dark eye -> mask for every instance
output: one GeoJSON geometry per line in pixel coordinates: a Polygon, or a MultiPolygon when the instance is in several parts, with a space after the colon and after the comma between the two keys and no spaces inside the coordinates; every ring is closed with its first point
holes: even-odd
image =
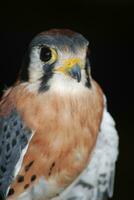
{"type": "Polygon", "coordinates": [[[50,60],[52,56],[51,50],[49,49],[50,48],[45,46],[41,48],[40,57],[41,61],[46,62],[50,60]]]}

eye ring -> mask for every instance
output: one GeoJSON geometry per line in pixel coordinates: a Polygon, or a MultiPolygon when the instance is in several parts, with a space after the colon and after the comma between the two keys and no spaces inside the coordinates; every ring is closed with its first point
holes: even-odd
{"type": "Polygon", "coordinates": [[[54,63],[57,59],[57,52],[54,48],[50,48],[47,46],[43,46],[42,48],[41,46],[40,55],[40,60],[43,62],[48,63],[49,62],[50,63],[54,63]]]}

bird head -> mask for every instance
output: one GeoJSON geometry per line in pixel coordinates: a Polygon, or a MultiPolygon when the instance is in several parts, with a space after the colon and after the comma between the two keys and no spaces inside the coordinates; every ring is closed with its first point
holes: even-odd
{"type": "Polygon", "coordinates": [[[90,88],[90,68],[88,59],[87,55],[88,45],[88,41],[80,34],[70,30],[66,29],[53,29],[48,31],[41,33],[34,38],[30,44],[29,48],[24,60],[22,68],[20,72],[20,80],[24,82],[28,82],[29,84],[33,84],[37,86],[38,90],[42,92],[54,87],[63,87],[61,88],[68,87],[74,87],[79,85],[83,85],[90,88]]]}

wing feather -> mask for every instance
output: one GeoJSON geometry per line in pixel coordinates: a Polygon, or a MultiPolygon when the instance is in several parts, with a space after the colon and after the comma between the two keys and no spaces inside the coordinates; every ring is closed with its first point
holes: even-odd
{"type": "Polygon", "coordinates": [[[1,116],[0,119],[0,196],[2,196],[0,199],[3,200],[5,199],[9,189],[10,185],[18,173],[19,171],[25,154],[30,140],[32,136],[32,131],[27,127],[25,125],[18,112],[14,109],[6,116],[1,116]]]}

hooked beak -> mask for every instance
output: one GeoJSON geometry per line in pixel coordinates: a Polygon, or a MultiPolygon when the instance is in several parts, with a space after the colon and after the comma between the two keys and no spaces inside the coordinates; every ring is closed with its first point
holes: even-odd
{"type": "Polygon", "coordinates": [[[72,58],[65,60],[63,66],[58,67],[55,71],[65,73],[63,74],[68,75],[75,79],[79,82],[81,81],[81,69],[83,68],[83,64],[82,61],[78,58],[72,58]]]}
{"type": "Polygon", "coordinates": [[[81,70],[79,65],[77,64],[73,66],[68,72],[71,77],[75,79],[79,82],[81,81],[81,70]]]}

